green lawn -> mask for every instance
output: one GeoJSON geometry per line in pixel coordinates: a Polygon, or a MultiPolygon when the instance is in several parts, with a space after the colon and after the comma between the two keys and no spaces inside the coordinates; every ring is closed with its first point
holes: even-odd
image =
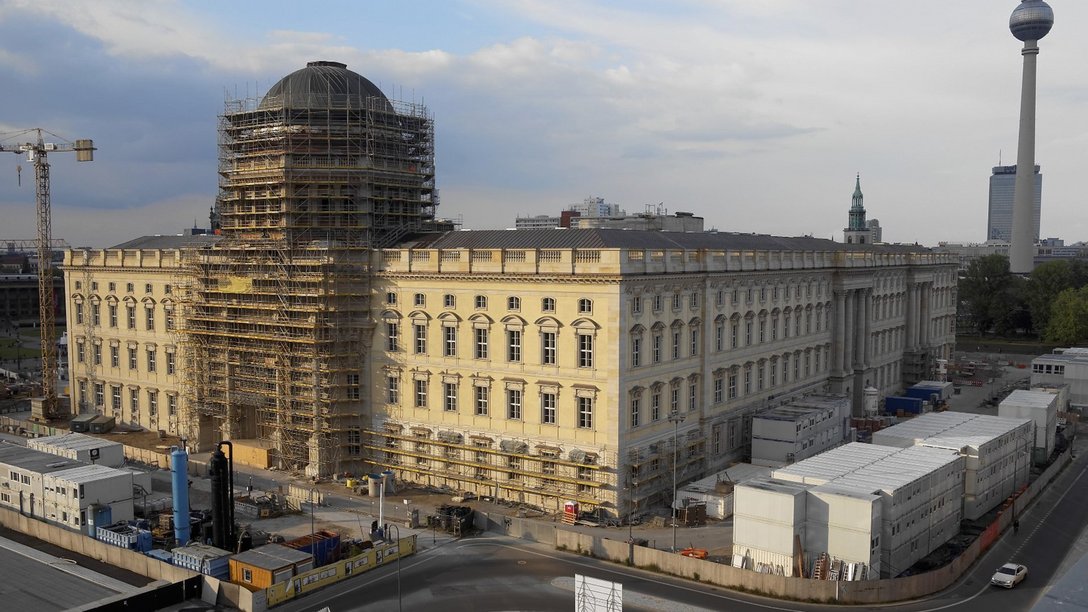
{"type": "Polygon", "coordinates": [[[24,358],[35,358],[40,357],[40,351],[37,349],[33,349],[25,347],[17,348],[15,339],[9,338],[0,338],[0,359],[5,359],[10,360],[15,359],[20,356],[24,358]]]}

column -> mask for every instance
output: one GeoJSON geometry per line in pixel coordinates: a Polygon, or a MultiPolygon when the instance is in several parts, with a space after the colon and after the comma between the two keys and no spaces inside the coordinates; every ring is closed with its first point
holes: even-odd
{"type": "Polygon", "coordinates": [[[926,283],[921,285],[922,289],[920,296],[920,322],[919,326],[920,334],[920,343],[922,347],[928,347],[930,344],[932,319],[930,310],[931,304],[931,283],[926,283]]]}
{"type": "Polygon", "coordinates": [[[834,293],[834,306],[835,310],[833,323],[834,327],[832,335],[833,343],[833,370],[832,375],[840,377],[844,375],[845,335],[845,292],[837,289],[834,293]]]}
{"type": "Polygon", "coordinates": [[[905,328],[901,345],[902,352],[912,351],[911,340],[913,333],[913,305],[912,301],[913,291],[913,285],[907,283],[906,293],[904,297],[904,317],[905,328]]]}
{"type": "Polygon", "coordinates": [[[852,373],[854,369],[854,356],[853,358],[855,340],[854,325],[854,310],[855,304],[853,291],[848,289],[845,293],[844,308],[844,313],[845,319],[843,329],[844,333],[843,338],[843,355],[844,365],[847,373],[852,373]]]}
{"type": "Polygon", "coordinates": [[[872,360],[872,333],[871,329],[872,309],[872,289],[866,289],[860,292],[861,305],[862,305],[861,311],[863,315],[863,324],[862,328],[864,345],[860,360],[863,369],[867,369],[870,365],[872,360]]]}

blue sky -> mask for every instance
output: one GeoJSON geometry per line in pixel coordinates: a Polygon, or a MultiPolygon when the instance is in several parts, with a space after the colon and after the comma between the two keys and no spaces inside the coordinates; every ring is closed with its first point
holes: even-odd
{"type": "MultiPolygon", "coordinates": [[[[94,163],[77,165],[71,155],[53,155],[54,235],[77,245],[108,246],[147,233],[173,233],[194,222],[204,226],[216,192],[216,120],[226,96],[259,95],[284,75],[315,59],[338,60],[378,84],[390,97],[425,102],[436,118],[440,216],[462,219],[466,228],[511,228],[517,215],[553,213],[592,194],[636,213],[660,201],[671,211],[692,211],[720,230],[841,238],[856,172],[860,172],[870,218],[880,218],[886,240],[906,242],[981,241],[985,236],[987,183],[991,165],[1015,163],[1021,64],[1019,45],[1006,28],[1014,0],[923,0],[907,3],[888,0],[716,0],[599,2],[524,0],[321,2],[221,2],[8,0],[0,5],[0,134],[38,125],[70,139],[93,137],[99,149],[94,163]]],[[[1040,44],[1037,159],[1044,172],[1042,234],[1088,241],[1088,216],[1083,214],[1083,151],[1088,150],[1088,77],[1079,64],[1088,56],[1088,2],[1053,0],[1057,26],[1040,44]]],[[[15,168],[26,160],[0,155],[0,238],[32,238],[34,234],[32,183],[17,187],[15,168]]]]}

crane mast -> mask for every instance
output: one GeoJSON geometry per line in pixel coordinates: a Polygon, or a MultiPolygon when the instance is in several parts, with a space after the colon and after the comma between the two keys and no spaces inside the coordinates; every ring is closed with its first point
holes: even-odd
{"type": "Polygon", "coordinates": [[[58,365],[57,360],[55,314],[56,301],[54,292],[52,254],[49,152],[75,151],[77,155],[77,161],[93,161],[93,142],[89,140],[78,140],[74,143],[45,143],[43,133],[49,133],[39,128],[22,132],[36,134],[36,140],[12,145],[0,144],[0,151],[26,154],[27,160],[33,164],[35,173],[35,194],[37,230],[36,249],[38,267],[39,320],[41,349],[42,396],[41,413],[32,415],[45,420],[56,418],[59,414],[57,391],[58,365]]]}

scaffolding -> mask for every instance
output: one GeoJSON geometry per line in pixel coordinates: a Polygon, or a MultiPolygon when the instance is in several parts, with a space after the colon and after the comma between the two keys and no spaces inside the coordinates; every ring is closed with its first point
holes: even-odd
{"type": "Polygon", "coordinates": [[[182,332],[187,358],[185,393],[190,414],[187,428],[202,444],[212,442],[217,432],[224,439],[257,438],[271,442],[277,467],[321,477],[362,464],[363,370],[371,334],[369,249],[389,244],[433,219],[437,196],[434,184],[433,121],[423,106],[389,101],[374,86],[339,63],[316,62],[282,80],[261,99],[228,100],[219,122],[219,192],[214,213],[222,239],[213,245],[183,251],[182,332]]]}

